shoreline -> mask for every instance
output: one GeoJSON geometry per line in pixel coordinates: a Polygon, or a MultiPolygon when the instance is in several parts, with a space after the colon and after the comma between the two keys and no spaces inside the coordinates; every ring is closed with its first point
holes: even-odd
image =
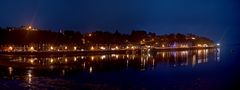
{"type": "MultiPolygon", "coordinates": [[[[110,54],[140,54],[144,52],[144,50],[148,50],[146,49],[135,49],[133,50],[96,50],[92,51],[94,50],[82,51],[79,50],[75,51],[40,51],[34,52],[28,51],[16,52],[0,51],[0,55],[41,55],[45,56],[54,55],[93,55],[110,54]]],[[[151,53],[159,52],[174,51],[178,51],[193,50],[210,49],[215,49],[220,47],[191,47],[189,48],[149,48],[151,53]]]]}

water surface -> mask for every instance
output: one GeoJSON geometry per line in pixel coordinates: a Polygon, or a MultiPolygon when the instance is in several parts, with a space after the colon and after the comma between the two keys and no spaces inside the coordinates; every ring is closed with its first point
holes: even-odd
{"type": "Polygon", "coordinates": [[[100,89],[104,90],[109,89],[115,90],[116,89],[132,89],[130,90],[139,89],[148,89],[167,90],[171,89],[184,90],[201,90],[226,89],[233,88],[238,81],[238,63],[237,57],[238,53],[237,50],[240,50],[236,47],[232,47],[227,49],[223,48],[213,49],[207,49],[183,51],[179,51],[159,52],[153,55],[148,53],[142,54],[114,54],[102,55],[80,56],[51,56],[51,55],[44,57],[27,55],[23,56],[7,55],[0,55],[0,88],[5,89],[76,89],[100,89]]]}

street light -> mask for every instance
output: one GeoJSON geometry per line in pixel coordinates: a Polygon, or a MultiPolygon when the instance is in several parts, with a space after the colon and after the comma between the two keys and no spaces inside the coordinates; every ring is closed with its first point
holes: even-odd
{"type": "Polygon", "coordinates": [[[74,50],[77,50],[77,48],[78,47],[74,46],[74,50]]]}
{"type": "Polygon", "coordinates": [[[10,45],[8,49],[11,51],[13,50],[13,47],[11,46],[10,45]]]}
{"type": "Polygon", "coordinates": [[[49,48],[52,50],[55,48],[52,46],[49,48]]]}
{"type": "Polygon", "coordinates": [[[94,50],[94,48],[95,47],[91,46],[90,50],[94,50]]]}
{"type": "Polygon", "coordinates": [[[32,45],[30,48],[30,51],[34,51],[34,47],[32,45]]]}

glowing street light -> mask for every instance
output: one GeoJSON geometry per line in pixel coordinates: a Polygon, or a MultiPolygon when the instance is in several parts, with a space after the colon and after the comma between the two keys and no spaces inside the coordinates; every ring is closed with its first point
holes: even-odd
{"type": "Polygon", "coordinates": [[[194,40],[197,38],[193,37],[190,39],[194,40]]]}
{"type": "Polygon", "coordinates": [[[162,43],[162,47],[165,47],[164,43],[163,45],[162,43]]]}
{"type": "Polygon", "coordinates": [[[94,48],[95,47],[91,46],[90,50],[94,50],[94,48]]]}
{"type": "Polygon", "coordinates": [[[65,46],[65,50],[69,49],[67,48],[69,47],[65,46]]]}
{"type": "Polygon", "coordinates": [[[10,45],[8,49],[11,51],[13,50],[13,47],[11,46],[10,45]]]}
{"type": "Polygon", "coordinates": [[[129,49],[129,46],[126,46],[126,49],[129,49]]]}
{"type": "Polygon", "coordinates": [[[218,46],[220,46],[220,43],[215,44],[218,46]]]}
{"type": "Polygon", "coordinates": [[[29,49],[29,51],[34,51],[34,47],[32,45],[29,49]]]}
{"type": "Polygon", "coordinates": [[[100,48],[101,50],[105,50],[106,48],[102,46],[100,48]]]}
{"type": "Polygon", "coordinates": [[[132,45],[131,49],[135,49],[134,45],[133,47],[132,45]]]}
{"type": "Polygon", "coordinates": [[[74,50],[77,50],[77,48],[78,47],[74,46],[74,50]]]}
{"type": "Polygon", "coordinates": [[[52,50],[55,48],[52,46],[49,48],[52,50]]]}
{"type": "Polygon", "coordinates": [[[90,37],[93,35],[91,33],[87,35],[90,37]]]}

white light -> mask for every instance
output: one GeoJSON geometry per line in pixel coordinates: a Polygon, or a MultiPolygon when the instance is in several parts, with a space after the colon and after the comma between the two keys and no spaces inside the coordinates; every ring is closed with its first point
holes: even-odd
{"type": "Polygon", "coordinates": [[[92,73],[93,68],[91,66],[89,69],[90,74],[91,73],[92,73]]]}
{"type": "Polygon", "coordinates": [[[220,43],[215,44],[218,46],[220,46],[220,43]]]}

